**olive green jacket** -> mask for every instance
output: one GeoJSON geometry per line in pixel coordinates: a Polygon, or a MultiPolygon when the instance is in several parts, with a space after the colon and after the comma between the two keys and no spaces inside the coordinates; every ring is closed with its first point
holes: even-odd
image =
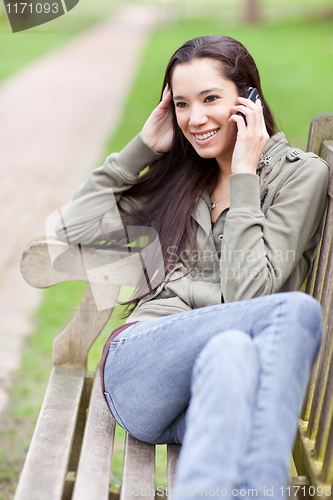
{"type": "MultiPolygon", "coordinates": [[[[314,154],[291,148],[283,133],[272,136],[265,148],[257,169],[257,174],[234,174],[230,176],[230,208],[222,211],[212,229],[210,198],[207,192],[203,195],[193,215],[197,229],[196,234],[198,251],[184,250],[181,260],[151,294],[143,298],[126,322],[146,320],[219,303],[243,300],[278,292],[298,290],[308,275],[318,247],[327,197],[328,165],[314,154]]],[[[114,206],[122,196],[122,205],[126,207],[126,192],[136,181],[141,170],[162,156],[149,148],[142,140],[139,133],[120,153],[114,153],[107,157],[103,166],[94,170],[73,196],[76,203],[71,203],[65,211],[63,221],[57,224],[56,231],[58,237],[72,244],[88,244],[101,238],[101,231],[106,234],[118,229],[123,225],[114,206]],[[65,220],[66,231],[62,229],[65,220]]]]}

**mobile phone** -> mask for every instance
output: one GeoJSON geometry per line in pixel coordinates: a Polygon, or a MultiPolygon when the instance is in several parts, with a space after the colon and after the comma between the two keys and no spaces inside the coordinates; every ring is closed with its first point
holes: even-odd
{"type": "MultiPolygon", "coordinates": [[[[258,100],[256,99],[260,99],[260,96],[256,88],[251,88],[247,93],[246,98],[252,100],[254,103],[258,100]]],[[[237,115],[242,116],[245,122],[246,127],[247,125],[246,116],[242,113],[241,112],[237,112],[237,115]]],[[[262,106],[263,113],[264,115],[265,110],[264,106],[261,102],[262,106]]]]}

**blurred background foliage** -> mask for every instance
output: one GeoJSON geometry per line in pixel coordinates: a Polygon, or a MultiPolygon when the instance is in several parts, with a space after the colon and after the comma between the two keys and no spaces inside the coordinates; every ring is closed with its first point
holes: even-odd
{"type": "MultiPolygon", "coordinates": [[[[145,120],[159,100],[165,67],[174,50],[189,38],[209,34],[225,34],[240,40],[254,56],[261,74],[263,91],[274,112],[279,128],[284,131],[293,146],[305,149],[310,122],[315,114],[326,111],[333,112],[332,76],[333,72],[333,0],[260,0],[255,19],[249,22],[246,6],[254,0],[150,0],[164,11],[164,20],[148,40],[137,76],[127,100],[121,122],[105,148],[105,155],[99,160],[102,165],[105,156],[120,149],[139,132],[145,120]]],[[[36,328],[28,340],[21,367],[11,392],[11,404],[7,414],[1,422],[0,449],[0,499],[6,500],[12,497],[38,415],[52,365],[52,342],[57,330],[67,321],[80,301],[84,287],[84,283],[65,283],[45,291],[43,302],[36,314],[36,328]]],[[[113,18],[121,2],[110,0],[81,0],[77,6],[67,14],[47,24],[13,35],[2,3],[0,3],[0,81],[10,82],[10,77],[34,61],[65,45],[95,24],[113,18]]],[[[111,330],[120,324],[121,308],[116,308],[111,319],[91,350],[88,362],[89,370],[95,370],[104,343],[111,330]]],[[[117,427],[116,452],[113,464],[113,485],[120,486],[123,446],[123,430],[117,427]]],[[[165,459],[165,447],[158,447],[156,470],[160,471],[165,459]]],[[[165,476],[158,471],[156,484],[165,484],[165,476]]]]}
{"type": "MultiPolygon", "coordinates": [[[[149,80],[139,79],[137,85],[147,85],[147,92],[141,92],[138,103],[138,91],[134,91],[128,104],[132,106],[130,134],[122,134],[122,147],[137,130],[134,124],[141,124],[149,112],[157,101],[165,65],[173,51],[188,38],[206,34],[227,34],[240,40],[254,56],[260,70],[264,92],[275,114],[279,126],[295,146],[306,148],[305,139],[311,118],[317,113],[332,109],[333,94],[330,90],[333,66],[333,0],[152,0],[149,2],[156,5],[164,12],[164,20],[152,38],[153,42],[147,45],[147,57],[142,60],[149,75],[149,80]],[[246,24],[247,12],[246,6],[250,4],[254,12],[253,4],[257,4],[259,23],[246,24]]],[[[12,75],[36,59],[64,45],[92,25],[113,17],[119,5],[125,2],[113,0],[81,0],[73,10],[49,23],[13,35],[2,3],[0,3],[0,81],[12,75]]],[[[131,3],[144,3],[139,0],[131,3]]]]}

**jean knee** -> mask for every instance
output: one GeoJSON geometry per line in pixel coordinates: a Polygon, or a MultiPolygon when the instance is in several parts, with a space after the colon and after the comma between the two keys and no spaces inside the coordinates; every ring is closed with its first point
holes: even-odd
{"type": "Polygon", "coordinates": [[[290,309],[290,313],[301,326],[305,330],[318,341],[320,342],[322,334],[322,310],[318,301],[306,293],[300,292],[286,292],[288,293],[281,294],[287,307],[290,309]]]}
{"type": "Polygon", "coordinates": [[[214,364],[227,363],[231,362],[234,363],[238,362],[241,364],[243,360],[247,363],[250,363],[254,371],[259,370],[259,361],[255,346],[251,337],[243,331],[234,329],[217,334],[210,339],[200,352],[195,361],[192,372],[192,384],[201,371],[203,366],[213,366],[214,364]]]}
{"type": "Polygon", "coordinates": [[[245,350],[250,348],[253,343],[252,339],[250,335],[241,330],[236,329],[232,329],[218,334],[214,336],[209,340],[201,351],[199,356],[214,356],[216,352],[229,350],[237,352],[237,350],[245,350]]]}

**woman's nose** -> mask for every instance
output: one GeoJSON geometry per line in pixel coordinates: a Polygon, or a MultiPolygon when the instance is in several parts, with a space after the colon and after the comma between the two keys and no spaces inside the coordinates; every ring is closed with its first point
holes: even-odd
{"type": "Polygon", "coordinates": [[[208,119],[204,109],[203,110],[202,106],[197,106],[193,105],[191,111],[190,116],[189,125],[195,127],[202,125],[206,123],[208,119]]]}

